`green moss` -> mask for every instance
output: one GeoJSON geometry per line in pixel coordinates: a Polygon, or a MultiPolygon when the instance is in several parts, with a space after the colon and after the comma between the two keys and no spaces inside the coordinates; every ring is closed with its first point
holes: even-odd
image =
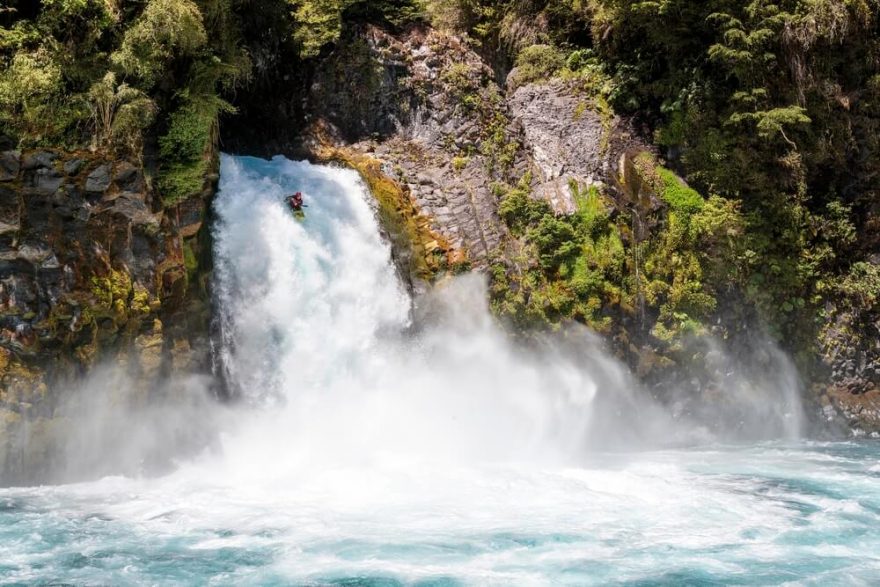
{"type": "Polygon", "coordinates": [[[419,213],[408,194],[397,182],[383,173],[380,161],[355,151],[329,147],[324,147],[320,154],[324,160],[342,162],[358,171],[367,184],[377,203],[380,222],[387,231],[398,250],[410,252],[410,272],[414,276],[431,282],[441,273],[452,267],[467,263],[467,259],[463,252],[453,250],[443,237],[432,231],[429,219],[419,213]]]}
{"type": "Polygon", "coordinates": [[[496,190],[501,192],[501,199],[499,205],[499,214],[511,230],[518,235],[522,235],[529,227],[537,224],[545,215],[550,214],[551,210],[549,206],[545,201],[532,198],[530,194],[531,174],[526,174],[515,187],[509,188],[496,184],[496,190]]]}
{"type": "Polygon", "coordinates": [[[509,82],[513,88],[527,84],[546,80],[558,74],[565,64],[565,55],[555,46],[544,44],[537,44],[524,48],[518,55],[516,61],[517,68],[513,77],[509,82]]]}
{"type": "Polygon", "coordinates": [[[453,158],[452,163],[453,168],[456,172],[460,172],[466,168],[469,162],[469,157],[463,157],[459,156],[453,158]]]}
{"type": "Polygon", "coordinates": [[[165,206],[173,206],[188,198],[200,193],[204,188],[207,176],[213,165],[219,115],[224,112],[232,112],[231,107],[223,101],[211,95],[194,98],[188,98],[171,117],[171,122],[168,132],[160,138],[160,156],[163,162],[157,180],[157,186],[165,206]]]}
{"type": "Polygon", "coordinates": [[[201,192],[204,188],[207,175],[212,167],[211,161],[207,159],[202,159],[191,163],[176,163],[165,166],[158,176],[156,186],[162,197],[163,205],[167,207],[173,206],[201,192]]]}
{"type": "Polygon", "coordinates": [[[131,278],[127,271],[121,270],[111,270],[107,276],[101,277],[95,276],[91,278],[91,292],[95,300],[92,307],[99,316],[112,317],[121,322],[127,318],[130,308],[130,302],[133,289],[131,278]]]}
{"type": "Polygon", "coordinates": [[[146,316],[152,311],[153,305],[148,291],[141,286],[137,285],[133,288],[133,292],[130,305],[132,313],[137,316],[146,316]]]}
{"type": "Polygon", "coordinates": [[[704,207],[704,199],[697,191],[689,187],[674,173],[662,167],[658,167],[657,171],[662,182],[662,186],[661,197],[674,211],[686,214],[693,214],[699,212],[704,207]]]}
{"type": "Polygon", "coordinates": [[[445,84],[447,92],[451,99],[455,101],[467,112],[478,110],[482,104],[480,93],[483,86],[479,72],[473,70],[469,64],[464,62],[454,62],[442,71],[440,75],[440,81],[445,84]]]}
{"type": "Polygon", "coordinates": [[[193,250],[191,243],[185,240],[183,243],[183,247],[184,265],[189,273],[194,273],[198,268],[198,260],[193,250]]]}

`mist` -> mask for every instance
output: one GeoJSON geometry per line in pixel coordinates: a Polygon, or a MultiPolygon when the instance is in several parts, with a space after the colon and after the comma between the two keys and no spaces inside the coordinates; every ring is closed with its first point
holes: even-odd
{"type": "Polygon", "coordinates": [[[706,358],[698,386],[665,382],[662,393],[642,386],[622,363],[612,357],[598,336],[576,323],[519,343],[490,313],[485,276],[472,274],[448,279],[412,301],[397,277],[388,245],[381,237],[371,199],[356,172],[277,159],[266,161],[225,157],[214,229],[217,307],[222,337],[219,359],[235,402],[219,404],[209,392],[210,380],[198,375],[179,375],[149,392],[119,369],[106,365],[75,386],[56,392],[62,399],[52,419],[24,423],[16,434],[19,451],[5,466],[23,473],[12,481],[69,482],[111,475],[156,476],[195,464],[229,479],[285,478],[317,467],[354,466],[365,470],[389,462],[418,462],[460,466],[493,463],[577,466],[606,451],[619,453],[708,444],[798,438],[803,426],[798,377],[790,359],[763,340],[734,361],[711,338],[692,341],[690,347],[706,358]],[[305,224],[284,213],[283,195],[295,190],[315,194],[305,224]]]}
{"type": "Polygon", "coordinates": [[[48,415],[24,420],[7,428],[7,455],[0,467],[0,485],[46,483],[71,483],[115,475],[138,477],[167,474],[185,459],[217,447],[218,434],[230,416],[229,408],[216,402],[210,390],[209,377],[197,375],[180,375],[153,387],[135,380],[123,369],[106,363],[94,369],[89,376],[73,384],[58,386],[50,391],[60,399],[48,415]]]}

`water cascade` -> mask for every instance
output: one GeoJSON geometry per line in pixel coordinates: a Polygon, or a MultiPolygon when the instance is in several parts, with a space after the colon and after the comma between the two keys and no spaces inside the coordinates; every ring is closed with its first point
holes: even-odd
{"type": "Polygon", "coordinates": [[[219,360],[238,402],[222,419],[220,439],[199,457],[178,463],[177,471],[160,478],[112,477],[78,485],[0,490],[0,583],[217,584],[339,585],[682,584],[868,583],[880,573],[878,458],[867,445],[793,442],[801,420],[790,390],[769,411],[756,395],[794,385],[783,369],[754,383],[731,384],[728,393],[771,414],[744,428],[758,437],[783,440],[732,446],[719,444],[701,420],[655,404],[589,332],[573,327],[526,345],[514,344],[490,316],[483,279],[474,275],[449,281],[424,298],[412,301],[397,277],[368,193],[354,171],[275,158],[271,161],[224,156],[215,230],[215,284],[222,337],[219,360]],[[284,207],[283,196],[296,191],[306,194],[306,217],[299,221],[284,207]]]}

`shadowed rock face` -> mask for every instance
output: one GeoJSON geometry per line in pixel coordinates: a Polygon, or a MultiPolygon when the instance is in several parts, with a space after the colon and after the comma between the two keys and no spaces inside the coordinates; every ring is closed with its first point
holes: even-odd
{"type": "Polygon", "coordinates": [[[830,422],[838,422],[860,433],[880,434],[880,342],[880,324],[875,319],[872,312],[859,304],[827,303],[826,308],[827,321],[819,336],[820,351],[829,381],[829,385],[819,387],[823,416],[830,422]]]}

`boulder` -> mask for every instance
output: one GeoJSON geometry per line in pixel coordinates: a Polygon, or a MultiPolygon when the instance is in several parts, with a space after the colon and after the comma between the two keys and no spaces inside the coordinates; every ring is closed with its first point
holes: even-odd
{"type": "Polygon", "coordinates": [[[114,171],[113,178],[114,183],[123,191],[135,192],[143,190],[144,186],[143,176],[139,168],[126,160],[117,164],[114,171]]]}
{"type": "Polygon", "coordinates": [[[47,196],[52,195],[61,187],[64,181],[63,175],[53,168],[39,168],[33,175],[30,182],[35,191],[39,194],[47,196]]]}
{"type": "Polygon", "coordinates": [[[26,170],[30,170],[42,168],[50,168],[54,167],[54,161],[58,158],[57,154],[50,151],[36,151],[25,155],[22,160],[22,168],[26,170]]]}
{"type": "Polygon", "coordinates": [[[88,175],[85,185],[85,191],[92,193],[100,193],[106,191],[109,187],[111,183],[111,176],[110,167],[107,163],[99,166],[88,175]]]}
{"type": "Polygon", "coordinates": [[[536,172],[536,184],[533,189],[535,196],[546,200],[557,213],[573,213],[576,209],[575,195],[572,191],[572,185],[577,185],[580,191],[595,183],[607,183],[609,178],[614,175],[620,155],[637,144],[624,121],[606,112],[581,92],[561,80],[542,84],[530,84],[519,87],[508,101],[512,118],[523,129],[524,145],[536,172]]]}
{"type": "Polygon", "coordinates": [[[82,159],[75,158],[67,161],[63,164],[63,172],[69,176],[74,176],[78,175],[85,163],[82,159]]]}

